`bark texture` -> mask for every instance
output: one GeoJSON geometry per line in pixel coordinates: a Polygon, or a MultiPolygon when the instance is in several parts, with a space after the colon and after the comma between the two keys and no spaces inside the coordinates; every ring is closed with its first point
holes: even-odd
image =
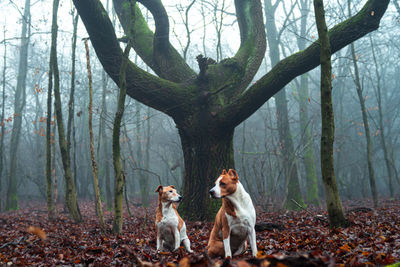
{"type": "Polygon", "coordinates": [[[88,109],[89,115],[88,125],[89,125],[90,149],[91,158],[93,177],[93,184],[95,196],[95,203],[96,213],[99,219],[100,227],[105,231],[106,227],[104,220],[103,210],[101,198],[100,193],[98,175],[98,170],[97,163],[95,157],[94,145],[93,126],[93,88],[92,75],[90,61],[90,57],[88,44],[88,40],[86,38],[85,42],[85,46],[87,63],[88,76],[89,86],[89,105],[88,109]]]}
{"type": "Polygon", "coordinates": [[[332,100],[332,78],[331,51],[325,17],[325,12],[322,0],[314,0],[315,17],[318,31],[320,46],[321,76],[321,114],[322,122],[321,145],[321,170],[325,193],[326,203],[328,211],[329,221],[331,227],[343,227],[347,226],[347,221],[344,216],[336,181],[334,169],[333,151],[334,135],[334,118],[332,100]]]}
{"type": "Polygon", "coordinates": [[[54,0],[53,8],[52,39],[53,72],[54,84],[55,110],[58,132],[58,138],[64,172],[64,176],[66,188],[65,196],[66,200],[67,207],[70,215],[73,220],[78,223],[82,221],[82,217],[80,213],[77,201],[77,196],[75,184],[72,174],[70,166],[70,158],[67,147],[64,128],[62,112],[62,106],[60,92],[59,72],[58,68],[57,57],[57,34],[58,30],[57,21],[57,14],[58,10],[59,0],[54,0]]]}
{"type": "Polygon", "coordinates": [[[17,158],[22,122],[23,110],[25,105],[26,89],[26,82],[28,58],[28,49],[30,37],[30,23],[31,19],[30,8],[30,0],[26,0],[25,3],[24,12],[22,20],[21,41],[20,48],[18,73],[14,105],[14,115],[11,138],[10,145],[10,167],[9,172],[6,205],[6,210],[18,210],[17,179],[17,158]]]}
{"type": "MultiPolygon", "coordinates": [[[[127,95],[172,117],[178,127],[185,159],[184,195],[196,195],[198,202],[194,208],[191,198],[185,198],[180,209],[192,220],[211,218],[213,208],[206,199],[212,182],[223,168],[233,168],[232,140],[235,127],[251,115],[270,98],[294,78],[314,68],[320,64],[318,40],[303,50],[280,61],[258,81],[246,90],[258,69],[264,56],[266,44],[266,38],[261,4],[259,0],[235,0],[236,14],[239,27],[241,44],[234,56],[217,62],[206,60],[205,72],[199,75],[192,71],[169,42],[168,16],[160,0],[140,1],[152,14],[155,20],[155,33],[150,30],[138,8],[132,13],[127,9],[124,0],[113,0],[120,21],[126,32],[129,19],[135,13],[135,33],[132,39],[133,47],[147,65],[151,67],[157,76],[150,74],[129,61],[126,72],[127,95]]],[[[120,71],[123,55],[112,24],[99,0],[73,0],[86,28],[101,64],[117,85],[121,87],[120,71]]],[[[386,10],[389,0],[369,0],[357,15],[337,25],[329,33],[333,53],[379,27],[380,20],[386,10]]]]}

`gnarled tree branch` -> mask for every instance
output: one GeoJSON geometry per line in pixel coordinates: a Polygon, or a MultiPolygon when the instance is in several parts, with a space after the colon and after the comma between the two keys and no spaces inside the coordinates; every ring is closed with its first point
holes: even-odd
{"type": "MultiPolygon", "coordinates": [[[[191,79],[195,76],[195,72],[188,66],[182,57],[170,43],[169,40],[169,25],[168,16],[164,7],[160,0],[139,0],[139,2],[145,6],[152,14],[155,22],[155,34],[150,30],[139,8],[136,6],[135,25],[135,36],[133,42],[135,50],[150,68],[159,76],[165,79],[176,82],[180,82],[191,79]]],[[[119,19],[123,28],[126,32],[131,15],[128,9],[124,8],[126,0],[114,0],[113,2],[119,19]]]]}
{"type": "MultiPolygon", "coordinates": [[[[99,0],[73,0],[74,3],[80,15],[85,26],[97,55],[105,70],[118,86],[119,84],[119,71],[121,64],[123,55],[112,24],[106,11],[99,0]]],[[[188,98],[184,89],[179,85],[173,82],[168,81],[152,75],[141,69],[131,62],[129,62],[126,75],[127,77],[127,94],[133,98],[147,105],[172,116],[175,112],[180,113],[179,109],[182,108],[182,102],[188,98]]]]}
{"type": "MultiPolygon", "coordinates": [[[[319,39],[304,50],[296,53],[282,60],[264,76],[253,85],[239,98],[223,108],[217,115],[216,118],[221,127],[235,127],[251,115],[269,99],[287,84],[296,77],[307,72],[320,65],[320,60],[319,56],[320,52],[319,39]]],[[[333,27],[329,32],[330,42],[332,53],[336,52],[354,41],[377,29],[381,19],[387,8],[390,0],[369,0],[359,12],[354,16],[333,27]]]]}

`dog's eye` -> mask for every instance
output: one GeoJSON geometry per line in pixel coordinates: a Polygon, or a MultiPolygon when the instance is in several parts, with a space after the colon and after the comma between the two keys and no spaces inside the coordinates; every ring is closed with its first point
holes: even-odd
{"type": "Polygon", "coordinates": [[[225,186],[226,184],[222,182],[220,182],[220,186],[225,186]]]}
{"type": "Polygon", "coordinates": [[[172,193],[174,191],[171,190],[168,192],[172,193]]]}

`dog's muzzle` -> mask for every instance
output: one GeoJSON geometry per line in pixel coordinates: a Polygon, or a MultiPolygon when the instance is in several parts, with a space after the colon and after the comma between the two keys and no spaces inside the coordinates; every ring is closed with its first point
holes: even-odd
{"type": "Polygon", "coordinates": [[[215,190],[214,189],[210,189],[212,190],[209,190],[209,193],[211,197],[216,199],[217,198],[215,194],[215,190]]]}

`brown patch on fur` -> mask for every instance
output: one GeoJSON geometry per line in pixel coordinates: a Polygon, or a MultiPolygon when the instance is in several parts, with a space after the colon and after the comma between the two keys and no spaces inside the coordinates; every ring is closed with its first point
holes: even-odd
{"type": "MultiPolygon", "coordinates": [[[[236,217],[236,213],[232,202],[226,198],[223,198],[221,207],[218,212],[216,216],[215,223],[211,233],[209,241],[207,247],[207,252],[211,257],[224,256],[225,252],[223,243],[223,239],[225,239],[229,236],[230,229],[226,215],[227,214],[233,217],[236,217]],[[222,237],[220,234],[221,231],[222,237]]],[[[224,169],[221,174],[222,178],[220,181],[221,197],[228,196],[236,191],[237,185],[239,178],[235,170],[231,169],[230,168],[228,172],[224,169]]]]}
{"type": "Polygon", "coordinates": [[[239,178],[235,170],[231,169],[230,168],[228,172],[227,173],[224,169],[220,177],[222,176],[222,178],[219,183],[220,183],[221,193],[221,197],[224,197],[234,193],[236,191],[237,185],[239,178]]]}
{"type": "MultiPolygon", "coordinates": [[[[163,187],[162,185],[159,185],[156,190],[157,191],[154,191],[159,193],[158,200],[158,205],[156,209],[156,224],[161,221],[163,216],[162,211],[162,202],[169,202],[168,198],[167,193],[172,190],[172,195],[175,196],[177,195],[175,187],[172,185],[163,187]]],[[[183,225],[183,220],[179,215],[176,208],[175,204],[171,203],[172,206],[176,213],[178,217],[179,222],[178,225],[178,231],[179,229],[179,232],[183,225]]]]}
{"type": "Polygon", "coordinates": [[[182,227],[184,222],[182,218],[180,216],[176,208],[175,204],[172,204],[176,214],[178,218],[178,229],[179,233],[182,227]]]}

